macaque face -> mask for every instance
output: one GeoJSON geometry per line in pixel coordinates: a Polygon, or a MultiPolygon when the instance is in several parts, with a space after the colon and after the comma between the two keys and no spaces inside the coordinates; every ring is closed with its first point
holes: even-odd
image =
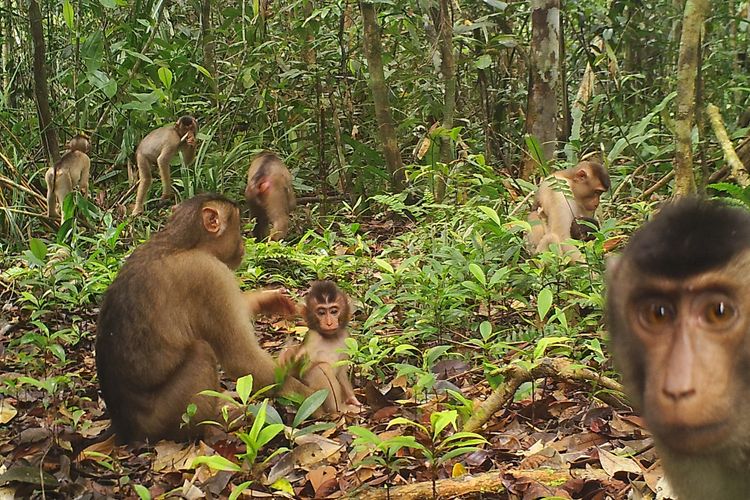
{"type": "Polygon", "coordinates": [[[195,145],[195,140],[197,133],[198,125],[196,119],[190,116],[186,115],[179,118],[177,122],[176,127],[178,134],[181,137],[188,133],[188,136],[185,141],[190,145],[195,145]]]}
{"type": "Polygon", "coordinates": [[[238,208],[234,208],[230,214],[227,223],[227,230],[224,236],[227,240],[228,255],[223,261],[232,269],[236,269],[241,264],[245,251],[244,241],[241,233],[240,214],[238,208]]]}
{"type": "Polygon", "coordinates": [[[588,212],[593,213],[598,207],[600,203],[600,196],[609,189],[600,178],[596,172],[589,167],[579,167],[579,169],[575,174],[574,181],[571,187],[576,200],[588,212]]]}
{"type": "MultiPolygon", "coordinates": [[[[688,453],[701,451],[718,446],[733,434],[736,424],[736,406],[741,397],[739,389],[747,377],[737,359],[750,326],[748,322],[750,310],[750,285],[728,283],[720,273],[709,273],[684,281],[655,278],[632,269],[623,271],[636,286],[629,287],[617,300],[622,300],[626,313],[624,319],[629,326],[635,343],[642,351],[644,375],[641,395],[645,418],[654,434],[670,448],[688,453]]],[[[750,270],[750,258],[746,257],[731,266],[739,276],[750,270]]]]}
{"type": "Polygon", "coordinates": [[[318,324],[318,331],[323,334],[328,334],[337,332],[339,330],[341,323],[340,319],[341,307],[338,301],[331,303],[320,303],[315,306],[314,311],[315,317],[318,324]]]}

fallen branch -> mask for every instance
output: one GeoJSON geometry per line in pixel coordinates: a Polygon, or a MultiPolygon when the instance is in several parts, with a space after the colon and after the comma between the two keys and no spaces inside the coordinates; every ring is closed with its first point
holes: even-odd
{"type": "Polygon", "coordinates": [[[649,198],[652,194],[668,183],[675,175],[675,171],[673,170],[668,173],[661,179],[655,183],[652,187],[643,192],[640,198],[645,199],[649,198]]]}
{"type": "MultiPolygon", "coordinates": [[[[535,469],[533,470],[507,471],[493,471],[475,475],[467,475],[454,478],[437,480],[434,487],[438,498],[455,498],[474,493],[490,494],[494,498],[496,494],[506,491],[503,481],[529,479],[554,488],[573,479],[596,480],[605,481],[610,479],[602,469],[579,469],[565,470],[535,469]]],[[[394,487],[387,491],[384,487],[370,488],[358,493],[356,497],[362,500],[383,500],[387,498],[405,500],[433,499],[433,485],[431,481],[427,481],[394,487]]]]}
{"type": "MultiPolygon", "coordinates": [[[[510,401],[518,388],[522,383],[531,381],[539,378],[550,378],[558,380],[570,380],[590,382],[598,386],[612,391],[623,392],[623,388],[621,384],[586,367],[561,358],[544,358],[528,370],[518,365],[510,365],[500,371],[506,381],[494,391],[474,413],[472,417],[467,421],[462,430],[469,432],[476,432],[489,418],[510,401]]],[[[603,393],[596,396],[613,406],[626,406],[625,402],[611,394],[603,393]]]]}
{"type": "Polygon", "coordinates": [[[715,135],[723,150],[725,159],[731,169],[732,175],[740,186],[745,187],[750,185],[750,178],[744,166],[733,147],[723,123],[718,107],[710,103],[705,110],[709,118],[715,135]]]}

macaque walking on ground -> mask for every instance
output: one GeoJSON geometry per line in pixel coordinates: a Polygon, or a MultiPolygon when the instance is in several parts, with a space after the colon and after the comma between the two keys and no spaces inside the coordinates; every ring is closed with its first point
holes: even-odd
{"type": "Polygon", "coordinates": [[[171,177],[171,160],[179,150],[182,154],[185,165],[190,165],[194,159],[196,150],[196,138],[198,127],[197,120],[188,114],[179,118],[175,124],[159,128],[151,132],[141,141],[136,150],[136,160],[139,178],[135,204],[132,214],[137,215],[143,212],[148,192],[152,182],[152,167],[157,164],[162,182],[162,192],[161,201],[166,202],[173,200],[173,191],[171,177]]]}
{"type": "Polygon", "coordinates": [[[274,153],[264,152],[254,158],[248,171],[248,179],[245,193],[245,197],[252,215],[256,222],[253,235],[258,241],[270,236],[271,240],[277,241],[283,239],[288,233],[290,212],[295,208],[296,203],[291,174],[285,164],[274,153]]]}
{"type": "Polygon", "coordinates": [[[78,134],[68,142],[68,150],[55,166],[49,168],[46,173],[48,216],[53,217],[59,212],[62,216],[62,203],[65,198],[76,186],[80,187],[81,193],[87,196],[88,192],[90,169],[90,159],[88,155],[90,148],[90,141],[86,135],[78,134]]]}

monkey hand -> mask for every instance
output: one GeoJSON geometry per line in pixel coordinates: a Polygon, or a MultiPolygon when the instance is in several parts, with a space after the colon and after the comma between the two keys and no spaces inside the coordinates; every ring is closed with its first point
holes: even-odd
{"type": "Polygon", "coordinates": [[[297,306],[293,301],[280,290],[269,290],[263,291],[244,292],[247,299],[251,315],[263,314],[266,315],[277,315],[285,317],[294,317],[297,313],[297,306]]]}
{"type": "Polygon", "coordinates": [[[296,362],[297,360],[298,354],[297,354],[300,349],[300,346],[295,346],[287,348],[283,351],[281,353],[278,359],[278,364],[281,366],[285,366],[296,362]]]}

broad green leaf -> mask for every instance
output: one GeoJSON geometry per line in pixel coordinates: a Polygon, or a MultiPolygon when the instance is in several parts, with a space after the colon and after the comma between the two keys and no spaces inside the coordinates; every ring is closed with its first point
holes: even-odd
{"type": "Polygon", "coordinates": [[[478,208],[497,225],[500,226],[502,225],[500,218],[496,210],[490,207],[484,206],[479,206],[478,208]]]}
{"type": "Polygon", "coordinates": [[[168,68],[164,67],[160,67],[158,71],[158,75],[160,80],[166,89],[170,89],[172,85],[173,79],[173,75],[172,71],[168,68]]]}
{"type": "Polygon", "coordinates": [[[484,272],[480,266],[474,263],[469,263],[469,270],[476,279],[480,283],[484,286],[486,285],[486,277],[484,272]]]}
{"type": "Polygon", "coordinates": [[[74,30],[75,27],[74,22],[74,10],[70,0],[63,0],[63,16],[66,23],[70,30],[74,30]]]}
{"type": "Polygon", "coordinates": [[[253,377],[251,373],[247,375],[239,378],[236,383],[236,390],[240,399],[243,404],[247,405],[253,386],[253,377]]]}
{"type": "Polygon", "coordinates": [[[373,261],[376,265],[385,271],[392,274],[394,273],[394,269],[390,263],[383,259],[379,258],[374,258],[373,261]]]}
{"type": "Polygon", "coordinates": [[[238,465],[232,462],[220,455],[215,455],[211,456],[201,456],[197,457],[192,461],[191,468],[196,468],[197,466],[205,464],[210,468],[215,470],[235,472],[239,472],[243,469],[238,465]]]}
{"type": "Polygon", "coordinates": [[[448,411],[435,412],[430,415],[430,418],[433,429],[433,439],[437,438],[448,425],[452,425],[454,429],[456,428],[457,410],[446,410],[448,411]]]}
{"type": "Polygon", "coordinates": [[[323,403],[328,395],[329,390],[323,389],[312,394],[303,401],[298,410],[293,421],[292,427],[296,428],[317,410],[323,403]]]}
{"type": "Polygon", "coordinates": [[[41,239],[35,238],[31,238],[29,245],[30,250],[33,255],[40,261],[44,261],[48,252],[47,247],[41,239]]]}
{"type": "Polygon", "coordinates": [[[280,478],[270,485],[271,488],[277,491],[281,491],[290,495],[294,497],[295,493],[291,484],[288,479],[284,478],[280,478]]]}
{"type": "Polygon", "coordinates": [[[246,481],[234,487],[227,500],[236,500],[242,493],[244,491],[254,482],[252,481],[246,481]]]}
{"type": "Polygon", "coordinates": [[[149,491],[145,486],[141,485],[133,485],[133,490],[137,493],[140,500],[151,500],[151,496],[149,491]]]}
{"type": "Polygon", "coordinates": [[[551,290],[546,286],[545,288],[541,290],[537,298],[537,307],[540,320],[544,320],[552,305],[553,298],[553,294],[551,290]]]}
{"type": "Polygon", "coordinates": [[[490,55],[486,54],[484,54],[477,59],[474,64],[477,69],[485,69],[491,65],[492,61],[490,55]]]}
{"type": "Polygon", "coordinates": [[[113,9],[117,8],[117,5],[116,0],[99,0],[102,6],[109,9],[113,9]]]}
{"type": "Polygon", "coordinates": [[[479,328],[480,334],[483,339],[486,339],[491,335],[492,331],[492,324],[488,321],[482,321],[479,328]]]}

